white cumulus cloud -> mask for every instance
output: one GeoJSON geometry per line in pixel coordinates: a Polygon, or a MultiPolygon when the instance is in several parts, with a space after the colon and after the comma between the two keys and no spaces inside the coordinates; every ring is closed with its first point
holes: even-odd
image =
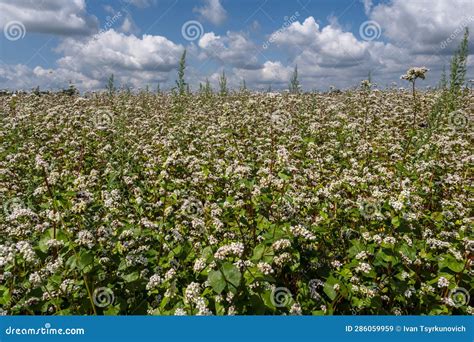
{"type": "Polygon", "coordinates": [[[98,27],[98,21],[96,17],[87,13],[85,0],[72,0],[68,1],[60,0],[2,0],[0,3],[0,28],[3,28],[8,23],[12,21],[20,21],[25,27],[27,32],[34,32],[67,36],[74,35],[88,35],[97,31],[98,27]]]}
{"type": "Polygon", "coordinates": [[[210,22],[215,25],[220,25],[226,20],[227,16],[227,12],[222,5],[219,0],[204,0],[205,4],[201,7],[194,7],[194,11],[200,14],[202,18],[210,22]]]}

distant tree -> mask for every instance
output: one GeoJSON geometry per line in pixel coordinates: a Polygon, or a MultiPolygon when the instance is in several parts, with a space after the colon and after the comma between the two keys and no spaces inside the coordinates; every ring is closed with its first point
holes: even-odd
{"type": "Polygon", "coordinates": [[[187,85],[184,78],[185,74],[186,62],[186,49],[185,49],[181,56],[178,68],[178,78],[176,81],[177,88],[179,95],[185,95],[186,93],[187,85]]]}
{"type": "Polygon", "coordinates": [[[41,95],[40,88],[38,85],[37,87],[32,90],[32,93],[37,96],[40,96],[41,95]]]}
{"type": "Polygon", "coordinates": [[[240,89],[242,92],[248,91],[247,90],[247,88],[245,79],[243,79],[242,82],[240,89]]]}
{"type": "Polygon", "coordinates": [[[446,67],[444,64],[443,67],[440,80],[439,83],[438,88],[442,90],[446,90],[447,88],[448,83],[447,78],[446,71],[446,67]]]}
{"type": "Polygon", "coordinates": [[[206,80],[203,91],[206,96],[211,96],[213,92],[213,91],[212,87],[208,78],[206,78],[206,80]]]}
{"type": "Polygon", "coordinates": [[[451,61],[450,72],[449,94],[449,98],[448,109],[450,111],[457,109],[458,105],[457,101],[460,97],[462,88],[464,86],[467,69],[468,47],[469,35],[469,31],[466,26],[463,38],[457,50],[453,56],[451,61]]]}
{"type": "Polygon", "coordinates": [[[289,87],[289,92],[293,94],[298,94],[300,91],[300,86],[301,88],[298,78],[298,69],[296,64],[292,75],[292,76],[290,80],[289,87]]]}
{"type": "Polygon", "coordinates": [[[114,74],[111,74],[108,80],[106,88],[109,95],[111,96],[115,94],[116,90],[114,78],[114,74]]]}
{"type": "Polygon", "coordinates": [[[219,79],[219,87],[220,91],[219,92],[221,96],[226,96],[228,93],[227,83],[227,79],[225,73],[224,69],[219,79]]]}

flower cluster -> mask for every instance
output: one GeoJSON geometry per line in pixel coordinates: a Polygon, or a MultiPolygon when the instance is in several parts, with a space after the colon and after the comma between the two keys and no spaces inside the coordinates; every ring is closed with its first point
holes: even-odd
{"type": "MultiPolygon", "coordinates": [[[[2,314],[109,314],[169,315],[310,314],[473,314],[467,295],[472,288],[473,260],[472,213],[472,129],[452,129],[452,119],[442,115],[433,119],[442,92],[436,89],[417,92],[416,121],[413,121],[413,94],[404,89],[379,90],[367,79],[358,87],[342,92],[291,94],[240,93],[218,96],[155,94],[147,92],[107,95],[96,93],[85,96],[19,94],[14,98],[0,95],[0,303],[2,314]],[[92,306],[95,292],[103,288],[115,298],[106,306],[92,306]],[[274,306],[276,289],[282,290],[284,300],[274,306]],[[106,116],[97,122],[97,114],[106,116]]],[[[474,92],[466,88],[455,105],[468,114],[474,99],[474,92]]],[[[425,78],[427,68],[411,68],[403,79],[425,78]]]]}

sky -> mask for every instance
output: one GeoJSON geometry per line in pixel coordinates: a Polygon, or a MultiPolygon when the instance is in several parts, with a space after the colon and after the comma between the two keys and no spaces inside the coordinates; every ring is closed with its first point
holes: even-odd
{"type": "MultiPolygon", "coordinates": [[[[474,1],[468,0],[195,0],[0,0],[0,89],[27,90],[37,87],[54,90],[67,88],[71,82],[82,91],[103,90],[110,75],[114,74],[117,85],[138,89],[151,88],[171,89],[175,84],[177,68],[181,54],[187,49],[186,80],[195,91],[207,78],[215,88],[220,75],[224,70],[231,88],[238,88],[244,79],[248,88],[257,90],[286,89],[296,65],[303,90],[326,90],[331,86],[344,89],[356,86],[371,73],[373,81],[381,88],[393,85],[408,86],[400,77],[411,66],[427,66],[430,70],[425,81],[420,82],[420,87],[433,86],[438,83],[443,66],[449,67],[450,58],[462,37],[464,26],[474,33],[474,1]]],[[[468,79],[474,78],[473,67],[474,39],[469,40],[468,79]]]]}

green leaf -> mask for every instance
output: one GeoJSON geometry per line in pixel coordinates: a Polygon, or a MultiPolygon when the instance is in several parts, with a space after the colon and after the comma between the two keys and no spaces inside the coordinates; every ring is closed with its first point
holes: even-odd
{"type": "Polygon", "coordinates": [[[137,280],[138,278],[139,280],[139,273],[137,272],[132,272],[134,273],[127,274],[122,276],[122,280],[123,279],[127,282],[132,282],[137,280]]]}
{"type": "Polygon", "coordinates": [[[359,241],[357,240],[353,240],[352,242],[351,240],[352,246],[353,247],[350,247],[348,251],[348,255],[349,257],[353,257],[360,252],[365,251],[366,249],[364,245],[359,241]]]}
{"type": "MultiPolygon", "coordinates": [[[[227,283],[232,285],[236,290],[238,286],[239,286],[241,278],[241,274],[238,268],[232,264],[229,263],[225,263],[222,267],[222,271],[227,282],[227,283]]],[[[232,290],[232,286],[229,286],[229,289],[232,290]]]]}
{"type": "Polygon", "coordinates": [[[458,273],[462,271],[464,268],[464,262],[458,260],[452,256],[448,254],[445,254],[441,256],[440,257],[438,265],[440,269],[447,268],[448,268],[454,272],[458,273]]]}
{"type": "Polygon", "coordinates": [[[440,212],[433,212],[431,215],[431,217],[434,221],[439,222],[443,221],[443,214],[440,212]]]}
{"type": "Polygon", "coordinates": [[[337,281],[336,280],[336,279],[330,277],[326,282],[323,289],[324,293],[332,300],[336,299],[337,293],[334,289],[334,286],[337,281]]]}
{"type": "Polygon", "coordinates": [[[397,216],[396,216],[392,218],[391,222],[394,227],[397,228],[400,226],[401,222],[400,223],[400,218],[397,216]]]}
{"type": "Polygon", "coordinates": [[[105,315],[109,315],[113,316],[118,315],[120,311],[120,307],[118,306],[109,306],[104,312],[105,315]]]}
{"type": "Polygon", "coordinates": [[[283,172],[279,172],[278,175],[282,180],[289,180],[291,177],[284,173],[283,172]]]}
{"type": "Polygon", "coordinates": [[[259,244],[254,248],[253,255],[253,260],[261,260],[264,254],[266,246],[263,244],[259,244]]]}
{"type": "Polygon", "coordinates": [[[209,271],[208,278],[209,283],[215,292],[219,294],[224,290],[226,286],[226,282],[220,270],[215,270],[210,272],[209,271]]]}
{"type": "Polygon", "coordinates": [[[79,257],[77,263],[78,267],[82,272],[87,273],[92,269],[94,258],[93,254],[89,252],[83,251],[84,252],[80,252],[79,257]]]}

